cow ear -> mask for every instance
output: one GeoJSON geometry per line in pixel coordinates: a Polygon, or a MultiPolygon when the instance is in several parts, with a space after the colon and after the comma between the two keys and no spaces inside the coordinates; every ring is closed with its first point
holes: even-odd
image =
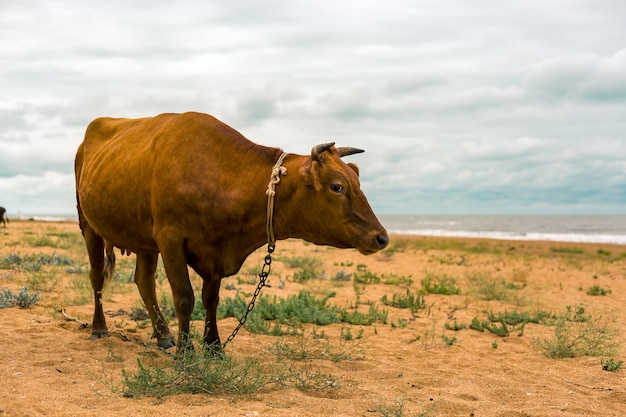
{"type": "Polygon", "coordinates": [[[347,164],[356,174],[358,177],[360,173],[359,167],[355,164],[351,162],[347,164]]]}
{"type": "Polygon", "coordinates": [[[320,162],[313,160],[309,160],[311,161],[300,168],[300,173],[301,177],[306,185],[318,191],[321,190],[322,186],[320,180],[319,170],[320,168],[320,162]]]}

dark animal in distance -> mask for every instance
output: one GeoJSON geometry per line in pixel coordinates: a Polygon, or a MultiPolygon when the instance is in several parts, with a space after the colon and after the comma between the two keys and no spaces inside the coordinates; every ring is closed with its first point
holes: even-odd
{"type": "MultiPolygon", "coordinates": [[[[282,150],[255,144],[230,127],[209,115],[198,113],[179,114],[163,114],[152,118],[130,119],[99,118],[90,123],[76,155],[75,166],[77,206],[80,226],[86,243],[90,264],[90,279],[94,290],[95,306],[91,338],[99,338],[108,335],[102,304],[102,289],[114,275],[115,261],[114,247],[137,254],[135,280],[150,317],[158,346],[165,349],[174,346],[174,339],[158,305],[155,290],[155,274],[159,252],[171,287],[179,328],[177,343],[179,350],[189,347],[190,316],[196,303],[188,272],[188,265],[203,278],[202,299],[206,314],[204,344],[221,348],[216,319],[221,278],[237,273],[247,256],[267,242],[266,227],[267,189],[270,176],[282,150]]],[[[274,221],[275,239],[298,238],[317,244],[345,248],[355,248],[364,254],[372,254],[386,247],[389,239],[386,231],[377,219],[360,187],[358,168],[353,163],[346,164],[339,158],[362,150],[336,147],[332,143],[314,147],[310,155],[287,154],[282,165],[288,170],[276,187],[274,221]]]]}
{"type": "Polygon", "coordinates": [[[8,215],[6,215],[6,210],[4,207],[0,207],[0,220],[5,228],[6,226],[7,228],[7,223],[9,222],[8,215]]]}

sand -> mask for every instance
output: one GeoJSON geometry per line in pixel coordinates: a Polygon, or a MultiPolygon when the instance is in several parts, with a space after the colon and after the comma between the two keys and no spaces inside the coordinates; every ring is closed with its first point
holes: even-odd
{"type": "MultiPolygon", "coordinates": [[[[148,328],[132,320],[128,313],[140,306],[140,297],[133,283],[114,282],[105,297],[108,326],[113,332],[110,338],[89,341],[90,332],[78,322],[90,323],[93,306],[79,230],[77,224],[14,221],[0,231],[0,260],[11,254],[60,254],[84,264],[81,271],[66,272],[67,266],[44,266],[36,273],[14,266],[0,270],[0,288],[40,290],[40,302],[28,308],[0,308],[0,340],[4,349],[0,359],[0,416],[171,416],[383,416],[626,416],[626,366],[616,372],[604,371],[601,360],[626,360],[626,259],[624,246],[565,243],[425,238],[392,236],[392,251],[365,257],[356,251],[320,247],[294,240],[278,242],[270,283],[261,293],[285,298],[306,289],[319,296],[335,292],[329,303],[367,313],[369,301],[388,312],[387,323],[359,326],[338,323],[326,326],[303,325],[304,336],[276,336],[252,334],[243,328],[226,350],[227,355],[239,358],[252,357],[271,364],[278,360],[269,350],[279,342],[300,343],[304,340],[314,349],[313,331],[324,332],[330,345],[349,349],[347,359],[336,362],[324,357],[298,361],[297,365],[328,377],[328,385],[298,388],[292,384],[269,384],[253,394],[177,394],[159,398],[148,396],[126,397],[122,372],[137,373],[137,358],[167,366],[171,357],[155,348],[148,328]],[[539,344],[553,336],[554,326],[531,323],[505,337],[466,328],[458,331],[445,329],[446,322],[469,325],[474,317],[486,319],[486,312],[543,311],[564,315],[568,305],[571,310],[584,306],[586,312],[616,332],[609,339],[622,345],[609,356],[585,356],[561,359],[547,358],[539,344]],[[426,276],[454,278],[460,295],[425,294],[426,307],[413,314],[408,310],[383,305],[381,297],[422,289],[421,280],[426,276]],[[277,259],[298,256],[318,258],[326,276],[303,283],[293,282],[295,270],[277,259]],[[409,287],[380,283],[354,286],[352,282],[334,280],[340,270],[354,274],[359,267],[385,279],[411,278],[409,287]],[[508,288],[501,300],[487,300],[480,284],[505,282],[508,288]],[[604,296],[590,296],[586,291],[594,286],[611,292],[604,296]],[[348,330],[355,336],[350,342],[341,337],[348,330]]],[[[255,290],[248,272],[262,266],[264,248],[252,254],[237,276],[223,280],[221,299],[236,296],[233,287],[248,294],[255,290]]],[[[117,256],[122,278],[132,271],[133,257],[117,256]]],[[[223,340],[238,322],[227,317],[218,323],[223,340]]],[[[194,322],[193,327],[202,330],[202,322],[194,322]]],[[[194,286],[201,280],[194,275],[194,286]]]]}

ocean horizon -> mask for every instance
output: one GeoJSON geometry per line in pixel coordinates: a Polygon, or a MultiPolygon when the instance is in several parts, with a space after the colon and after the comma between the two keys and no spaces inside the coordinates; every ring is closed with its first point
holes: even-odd
{"type": "MultiPolygon", "coordinates": [[[[390,234],[442,237],[461,237],[512,240],[523,240],[615,244],[626,245],[626,215],[413,215],[407,214],[395,215],[386,214],[377,216],[390,234]]],[[[78,221],[77,214],[20,214],[13,219],[44,221],[78,221]]]]}
{"type": "Polygon", "coordinates": [[[626,215],[381,215],[379,218],[390,234],[420,235],[427,236],[483,238],[509,240],[545,241],[618,244],[626,245],[626,215]]]}

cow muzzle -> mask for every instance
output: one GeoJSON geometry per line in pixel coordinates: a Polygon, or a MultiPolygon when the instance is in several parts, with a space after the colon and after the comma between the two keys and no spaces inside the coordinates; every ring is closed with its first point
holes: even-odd
{"type": "Polygon", "coordinates": [[[387,247],[389,243],[389,238],[386,231],[384,229],[383,231],[370,234],[367,239],[364,240],[364,245],[360,247],[357,247],[357,250],[364,255],[368,255],[373,254],[387,247]]]}

